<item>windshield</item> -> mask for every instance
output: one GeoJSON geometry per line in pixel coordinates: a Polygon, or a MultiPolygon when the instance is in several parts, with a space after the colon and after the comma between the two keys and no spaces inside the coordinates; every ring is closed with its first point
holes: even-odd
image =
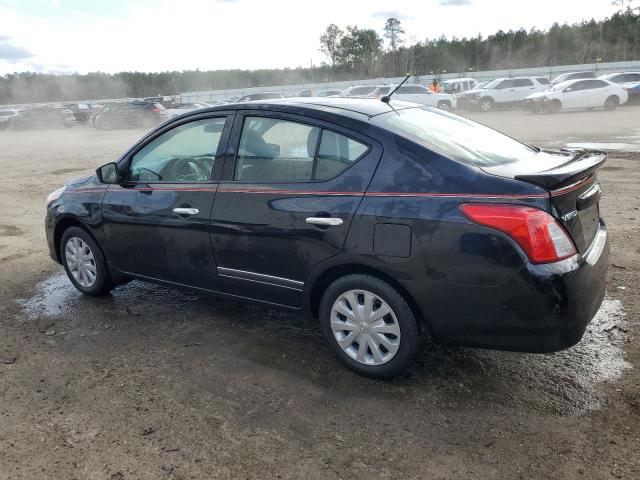
{"type": "Polygon", "coordinates": [[[421,145],[445,157],[470,165],[480,167],[486,167],[511,163],[521,160],[529,159],[538,154],[537,150],[499,132],[480,124],[452,114],[433,109],[419,108],[410,108],[384,114],[374,117],[373,122],[380,126],[421,145]]]}

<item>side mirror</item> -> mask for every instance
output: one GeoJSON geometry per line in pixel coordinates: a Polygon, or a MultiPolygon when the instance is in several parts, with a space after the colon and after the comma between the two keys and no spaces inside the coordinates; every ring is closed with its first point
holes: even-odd
{"type": "Polygon", "coordinates": [[[111,162],[100,167],[96,171],[96,175],[98,179],[101,183],[110,184],[119,184],[118,171],[118,167],[115,162],[111,162]]]}

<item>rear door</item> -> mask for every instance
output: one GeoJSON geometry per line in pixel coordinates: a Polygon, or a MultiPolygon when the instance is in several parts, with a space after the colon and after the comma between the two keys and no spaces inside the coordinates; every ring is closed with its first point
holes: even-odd
{"type": "Polygon", "coordinates": [[[222,171],[221,157],[224,153],[232,121],[224,114],[187,120],[165,129],[135,149],[122,165],[125,181],[120,185],[111,185],[104,196],[102,207],[108,259],[121,271],[128,273],[196,287],[214,290],[219,288],[215,262],[209,232],[210,215],[216,190],[222,171]]]}
{"type": "Polygon", "coordinates": [[[603,107],[607,97],[611,94],[609,84],[601,80],[594,79],[580,81],[584,86],[583,94],[584,104],[584,108],[590,108],[603,107]]]}
{"type": "Polygon", "coordinates": [[[312,269],[322,261],[339,253],[345,240],[353,216],[371,179],[382,152],[381,146],[370,138],[338,126],[300,116],[269,112],[247,112],[237,115],[230,143],[232,155],[225,164],[224,177],[216,196],[212,216],[212,237],[221,284],[228,293],[290,306],[300,306],[305,279],[312,269]]]}

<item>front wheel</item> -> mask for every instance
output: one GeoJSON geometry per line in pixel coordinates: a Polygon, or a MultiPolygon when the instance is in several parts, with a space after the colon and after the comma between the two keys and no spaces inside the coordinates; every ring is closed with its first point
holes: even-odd
{"type": "Polygon", "coordinates": [[[339,360],[358,374],[373,378],[392,378],[402,373],[409,367],[416,352],[419,342],[419,333],[416,319],[410,307],[402,295],[393,287],[379,278],[367,275],[348,275],[333,282],[324,293],[320,305],[320,324],[330,347],[339,360]]]}
{"type": "Polygon", "coordinates": [[[437,103],[437,108],[442,110],[445,111],[449,111],[451,110],[451,106],[450,102],[446,101],[441,101],[437,103]]]}
{"type": "Polygon", "coordinates": [[[76,288],[83,293],[90,296],[99,296],[108,293],[114,286],[104,258],[99,247],[90,235],[84,230],[78,227],[71,227],[63,232],[60,244],[60,257],[68,277],[76,288]]]}
{"type": "Polygon", "coordinates": [[[491,98],[485,97],[487,98],[483,98],[480,100],[478,105],[480,110],[486,112],[492,110],[494,107],[494,102],[491,98]]]}

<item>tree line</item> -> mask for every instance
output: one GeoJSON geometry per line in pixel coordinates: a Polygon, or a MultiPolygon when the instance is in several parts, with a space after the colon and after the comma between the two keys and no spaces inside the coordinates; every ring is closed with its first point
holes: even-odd
{"type": "Polygon", "coordinates": [[[410,72],[417,75],[434,75],[458,72],[471,76],[474,71],[633,60],[640,59],[640,15],[629,8],[601,21],[592,20],[574,24],[554,24],[547,30],[540,29],[499,31],[486,37],[481,36],[449,39],[444,37],[408,42],[401,21],[395,18],[388,18],[380,31],[350,26],[329,25],[319,38],[319,47],[326,57],[326,61],[315,67],[285,69],[146,72],[99,73],[59,75],[26,72],[0,76],[0,104],[153,96],[158,94],[169,95],[187,91],[212,90],[323,82],[397,76],[410,72]]]}

